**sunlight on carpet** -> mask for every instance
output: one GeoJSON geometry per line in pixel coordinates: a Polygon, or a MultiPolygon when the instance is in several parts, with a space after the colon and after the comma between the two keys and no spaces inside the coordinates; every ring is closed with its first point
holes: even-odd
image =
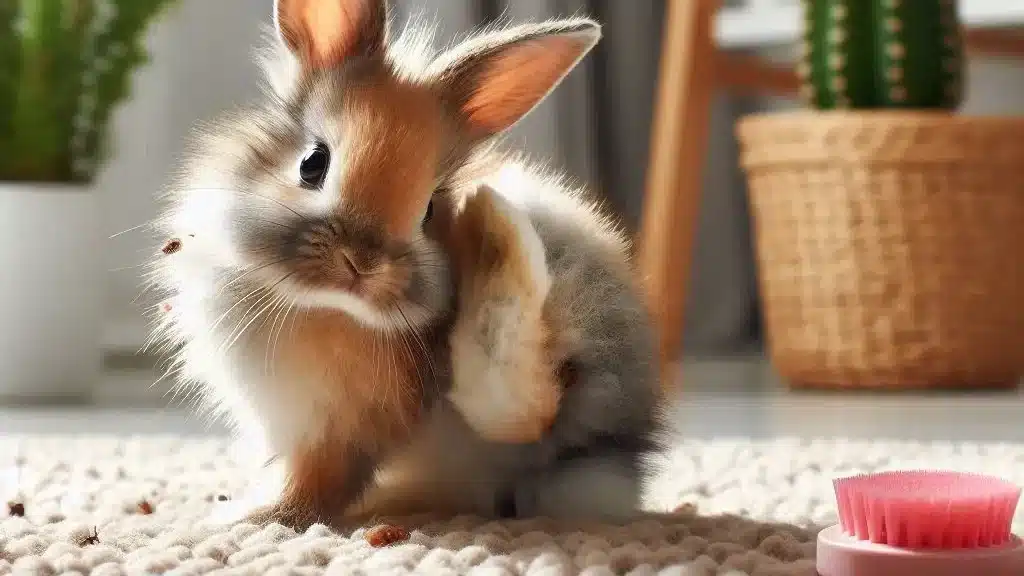
{"type": "MultiPolygon", "coordinates": [[[[663,471],[650,486],[646,506],[653,512],[668,512],[685,503],[695,504],[698,512],[646,518],[625,526],[560,525],[547,521],[486,522],[466,517],[414,527],[407,542],[373,549],[361,530],[346,536],[317,525],[301,535],[277,525],[262,529],[246,524],[222,525],[210,519],[251,491],[253,475],[224,440],[174,437],[32,437],[0,438],[0,495],[9,503],[0,522],[0,574],[82,574],[111,575],[153,573],[196,574],[478,574],[511,575],[606,574],[712,576],[812,576],[815,530],[836,520],[830,479],[839,475],[893,468],[945,468],[997,474],[1024,485],[1024,445],[935,444],[835,441],[801,442],[787,439],[759,442],[736,440],[679,442],[659,463],[663,471]]],[[[1018,509],[1014,528],[1024,528],[1022,509],[1018,509]]]]}

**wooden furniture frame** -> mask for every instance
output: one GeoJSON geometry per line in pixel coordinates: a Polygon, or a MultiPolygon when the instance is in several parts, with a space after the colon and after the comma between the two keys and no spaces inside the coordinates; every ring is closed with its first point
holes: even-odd
{"type": "MultiPolygon", "coordinates": [[[[663,36],[643,212],[638,241],[638,263],[648,291],[649,303],[658,325],[663,381],[667,388],[675,382],[675,364],[682,352],[682,334],[702,185],[702,174],[705,163],[712,97],[717,89],[791,97],[798,95],[799,84],[794,68],[770,63],[760,58],[737,54],[720,47],[715,35],[715,26],[721,0],[668,0],[663,36]]],[[[971,25],[971,18],[965,18],[968,50],[977,55],[1024,59],[1024,33],[971,25]]],[[[988,25],[997,24],[1001,13],[986,2],[980,2],[982,10],[974,18],[988,25]]],[[[1015,13],[1005,15],[1010,20],[1024,17],[1015,13]]]]}

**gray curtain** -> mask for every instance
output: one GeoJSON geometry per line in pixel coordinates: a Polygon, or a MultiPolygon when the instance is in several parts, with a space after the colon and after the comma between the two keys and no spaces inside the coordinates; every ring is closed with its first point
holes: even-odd
{"type": "MultiPolygon", "coordinates": [[[[657,77],[665,0],[396,0],[399,18],[418,17],[437,22],[437,41],[447,43],[478,26],[499,20],[530,21],[578,14],[591,16],[603,24],[604,38],[592,54],[560,86],[551,97],[513,130],[512,141],[531,155],[549,159],[575,178],[599,191],[632,230],[637,227],[642,208],[649,135],[657,77]]],[[[726,97],[715,100],[708,162],[684,341],[687,353],[742,353],[760,345],[756,288],[743,176],[737,169],[733,123],[737,115],[745,111],[747,104],[726,97]]]]}

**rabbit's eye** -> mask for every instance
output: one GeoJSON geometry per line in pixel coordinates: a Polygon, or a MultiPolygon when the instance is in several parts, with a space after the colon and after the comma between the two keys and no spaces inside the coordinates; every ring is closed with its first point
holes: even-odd
{"type": "Polygon", "coordinates": [[[326,176],[330,162],[330,153],[326,145],[319,143],[301,160],[299,171],[299,175],[303,186],[307,188],[318,188],[322,186],[326,176]]]}

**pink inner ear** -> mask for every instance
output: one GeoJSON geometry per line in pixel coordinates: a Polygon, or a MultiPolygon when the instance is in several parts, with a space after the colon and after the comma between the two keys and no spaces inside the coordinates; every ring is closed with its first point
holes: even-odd
{"type": "Polygon", "coordinates": [[[304,64],[314,68],[337,66],[354,51],[360,38],[363,27],[368,25],[365,21],[371,7],[369,0],[280,0],[278,16],[280,27],[287,40],[298,53],[304,64]]]}
{"type": "Polygon", "coordinates": [[[492,134],[505,130],[525,115],[551,91],[581,56],[587,45],[584,39],[571,36],[556,36],[527,41],[506,49],[488,61],[475,89],[463,106],[463,111],[470,124],[475,130],[492,134]]]}
{"type": "Polygon", "coordinates": [[[316,60],[323,62],[328,62],[349,52],[358,26],[358,21],[353,21],[352,14],[347,13],[341,2],[307,2],[303,11],[303,20],[311,38],[311,51],[316,60]]]}

